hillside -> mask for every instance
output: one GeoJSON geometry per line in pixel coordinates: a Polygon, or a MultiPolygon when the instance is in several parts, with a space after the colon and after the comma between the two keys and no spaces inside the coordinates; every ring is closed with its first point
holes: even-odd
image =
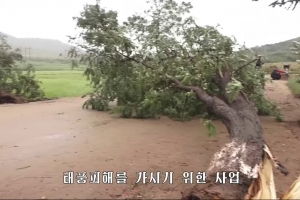
{"type": "MultiPolygon", "coordinates": [[[[59,40],[48,39],[32,38],[19,38],[3,33],[0,32],[3,35],[7,36],[7,41],[9,45],[13,48],[19,48],[22,50],[23,54],[25,54],[25,48],[31,48],[30,51],[30,57],[34,58],[39,57],[58,57],[62,52],[63,56],[72,46],[59,41],[59,40]]],[[[29,54],[29,50],[26,50],[27,52],[27,57],[29,54]]]]}
{"type": "Polygon", "coordinates": [[[293,41],[300,41],[300,37],[293,39],[277,43],[273,44],[262,45],[262,46],[252,48],[252,49],[255,53],[263,55],[267,57],[268,59],[264,61],[267,62],[273,62],[271,63],[278,62],[293,62],[297,60],[299,60],[299,56],[292,53],[293,52],[289,49],[292,47],[293,43],[293,41]]]}
{"type": "MultiPolygon", "coordinates": [[[[44,57],[48,57],[57,58],[61,53],[66,56],[66,51],[68,51],[72,46],[64,43],[57,40],[50,39],[30,38],[17,38],[13,36],[7,34],[1,33],[7,36],[7,40],[10,45],[14,48],[21,48],[24,55],[25,53],[25,48],[30,48],[30,57],[35,58],[44,57]]],[[[300,41],[300,37],[293,39],[273,44],[269,44],[255,47],[251,48],[255,53],[263,55],[269,58],[265,60],[266,63],[283,62],[293,62],[299,60],[299,56],[293,54],[290,48],[292,47],[293,41],[300,41]]],[[[27,49],[27,57],[29,53],[27,49]]]]}

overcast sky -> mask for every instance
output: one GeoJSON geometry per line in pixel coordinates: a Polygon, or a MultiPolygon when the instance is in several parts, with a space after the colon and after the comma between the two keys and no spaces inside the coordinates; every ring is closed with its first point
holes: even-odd
{"type": "MultiPolygon", "coordinates": [[[[198,19],[199,25],[215,25],[220,24],[222,28],[222,32],[227,35],[236,37],[239,43],[245,42],[248,47],[259,45],[274,43],[298,37],[300,36],[300,28],[299,24],[300,14],[300,6],[293,11],[282,8],[272,8],[267,5],[273,0],[260,0],[260,2],[252,2],[252,0],[191,0],[193,7],[192,15],[198,19]]],[[[78,15],[83,9],[84,4],[94,4],[97,0],[0,0],[0,31],[16,37],[27,37],[57,39],[63,42],[68,42],[66,35],[74,35],[75,31],[75,23],[71,18],[78,15]]],[[[119,18],[122,22],[129,16],[136,12],[142,12],[146,7],[145,0],[102,0],[102,5],[119,13],[119,18]]]]}

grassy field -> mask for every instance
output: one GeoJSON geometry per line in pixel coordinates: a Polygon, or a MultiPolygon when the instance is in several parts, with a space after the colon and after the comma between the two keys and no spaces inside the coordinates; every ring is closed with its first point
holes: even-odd
{"type": "MultiPolygon", "coordinates": [[[[279,69],[283,69],[283,67],[284,63],[282,62],[278,63],[267,63],[263,65],[263,68],[266,73],[271,73],[272,69],[273,70],[275,66],[279,68],[279,69]]],[[[298,73],[299,75],[300,71],[300,63],[296,62],[288,62],[286,63],[290,64],[290,72],[293,73],[298,73]]]]}
{"type": "Polygon", "coordinates": [[[295,79],[290,79],[288,82],[288,86],[293,94],[296,95],[300,95],[300,83],[297,82],[298,79],[293,78],[295,79]]]}
{"type": "Polygon", "coordinates": [[[76,71],[72,70],[64,71],[60,70],[62,71],[36,71],[36,77],[39,81],[43,81],[41,86],[44,92],[45,92],[46,98],[51,98],[72,97],[81,96],[91,91],[91,86],[87,85],[90,83],[85,79],[87,78],[82,76],[83,72],[81,71],[76,71]]]}
{"type": "MultiPolygon", "coordinates": [[[[32,58],[29,63],[33,65],[36,71],[36,78],[42,82],[41,87],[44,92],[45,92],[46,98],[51,98],[72,97],[81,96],[91,91],[92,89],[89,83],[83,75],[84,66],[82,65],[75,69],[72,69],[71,65],[71,61],[69,59],[61,58],[32,58]]],[[[18,63],[21,67],[26,65],[26,63],[18,63]]]]}

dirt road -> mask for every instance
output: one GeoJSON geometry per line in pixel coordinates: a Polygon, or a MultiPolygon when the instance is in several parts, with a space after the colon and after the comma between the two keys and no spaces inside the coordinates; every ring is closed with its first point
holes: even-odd
{"type": "MultiPolygon", "coordinates": [[[[186,188],[190,188],[193,184],[184,184],[182,172],[200,172],[206,170],[212,155],[228,140],[228,135],[223,125],[217,121],[218,137],[209,138],[206,134],[206,130],[198,120],[184,123],[172,121],[166,118],[158,120],[146,120],[118,119],[106,113],[80,109],[84,100],[80,98],[66,98],[53,101],[16,105],[0,105],[0,159],[1,163],[0,190],[0,198],[27,198],[34,199],[38,198],[65,199],[121,198],[137,196],[141,198],[181,198],[180,192],[186,188]],[[146,183],[148,184],[136,183],[139,171],[146,171],[150,179],[150,172],[160,171],[162,183],[166,172],[173,172],[173,184],[169,184],[169,179],[163,184],[146,183]],[[102,184],[102,176],[100,184],[92,184],[89,173],[94,171],[107,172],[114,172],[113,184],[102,184]],[[74,184],[63,184],[63,172],[74,171],[74,184]],[[86,184],[76,184],[76,172],[83,172],[87,172],[88,179],[86,184]],[[127,184],[117,184],[115,178],[116,172],[127,172],[127,184]]],[[[266,140],[276,156],[281,160],[291,173],[286,177],[276,171],[276,184],[279,194],[287,189],[300,173],[300,162],[299,129],[296,122],[300,117],[299,100],[292,97],[284,82],[278,81],[276,91],[274,85],[269,85],[265,93],[268,97],[276,100],[289,121],[293,122],[278,123],[267,117],[262,117],[266,140]]]]}

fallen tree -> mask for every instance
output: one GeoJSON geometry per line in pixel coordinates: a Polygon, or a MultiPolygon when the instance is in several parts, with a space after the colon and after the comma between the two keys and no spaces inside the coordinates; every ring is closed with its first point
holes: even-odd
{"type": "MultiPolygon", "coordinates": [[[[104,111],[110,110],[108,106],[109,101],[118,100],[117,107],[111,111],[120,113],[122,117],[152,118],[161,115],[166,115],[172,118],[184,120],[197,116],[216,117],[222,120],[228,131],[231,141],[215,154],[208,169],[208,185],[204,188],[195,188],[183,195],[183,199],[258,199],[267,198],[272,199],[276,196],[271,163],[284,174],[289,174],[281,163],[274,158],[264,139],[262,126],[257,112],[272,115],[281,120],[281,115],[273,104],[265,99],[263,93],[265,82],[265,77],[263,72],[254,68],[252,63],[256,61],[244,47],[238,46],[233,39],[223,35],[214,27],[209,26],[203,27],[198,26],[194,19],[187,14],[193,5],[183,2],[179,4],[172,0],[153,0],[149,9],[144,12],[146,16],[134,15],[121,25],[118,22],[117,13],[113,11],[108,11],[102,8],[99,1],[94,5],[87,5],[79,17],[75,18],[78,26],[82,31],[80,36],[84,43],[76,43],[79,47],[85,49],[86,54],[81,56],[81,61],[87,63],[88,67],[84,73],[91,81],[94,89],[84,107],[104,111]],[[230,172],[240,172],[240,184],[219,184],[215,183],[217,172],[224,172],[228,178],[230,172]]],[[[211,121],[206,121],[210,131],[214,133],[215,129],[211,121]]],[[[78,55],[76,49],[71,49],[70,56],[78,55]]],[[[79,37],[69,38],[74,41],[79,37]]]]}
{"type": "Polygon", "coordinates": [[[17,67],[16,63],[22,63],[22,55],[19,49],[14,50],[7,44],[5,36],[0,34],[0,104],[9,103],[25,103],[29,101],[32,101],[43,98],[44,94],[40,88],[39,82],[35,79],[33,67],[31,65],[27,65],[23,68],[17,67]]]}

